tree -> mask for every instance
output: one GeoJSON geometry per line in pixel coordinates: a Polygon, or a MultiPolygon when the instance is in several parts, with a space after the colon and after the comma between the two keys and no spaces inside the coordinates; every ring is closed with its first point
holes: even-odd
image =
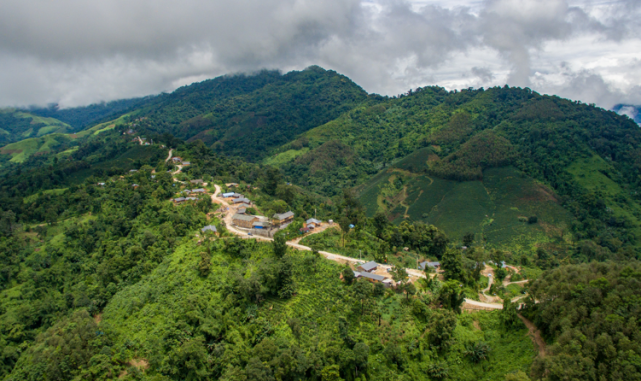
{"type": "Polygon", "coordinates": [[[409,296],[411,295],[415,295],[416,293],[416,288],[413,283],[409,282],[407,282],[404,286],[403,288],[406,294],[406,300],[409,300],[409,296]]]}
{"type": "Polygon", "coordinates": [[[349,231],[350,227],[349,227],[351,223],[348,217],[344,216],[340,218],[338,222],[342,232],[343,248],[345,245],[345,236],[349,231]]]}
{"type": "Polygon", "coordinates": [[[448,280],[456,280],[460,281],[465,282],[466,278],[466,274],[463,265],[461,255],[458,251],[450,249],[446,251],[442,258],[441,263],[441,269],[443,270],[445,279],[448,280]]]}
{"type": "Polygon", "coordinates": [[[8,237],[12,236],[16,228],[16,215],[12,210],[8,210],[8,211],[0,213],[0,236],[4,236],[8,237]]]}
{"type": "Polygon", "coordinates": [[[198,268],[199,274],[202,277],[206,277],[209,273],[211,265],[211,257],[209,253],[205,252],[201,252],[200,255],[201,255],[201,259],[198,264],[198,268]]]}
{"type": "Polygon", "coordinates": [[[460,314],[461,312],[461,306],[465,299],[465,295],[460,286],[458,281],[454,280],[451,280],[444,283],[440,291],[438,299],[444,308],[454,311],[460,314]]]}
{"type": "Polygon", "coordinates": [[[365,371],[368,365],[369,347],[368,345],[362,342],[360,342],[355,345],[353,350],[354,354],[354,361],[356,368],[356,375],[358,376],[358,371],[365,371]]]}
{"type": "Polygon", "coordinates": [[[467,232],[463,237],[463,245],[469,247],[473,245],[475,235],[471,232],[467,232]]]}
{"type": "Polygon", "coordinates": [[[505,298],[503,302],[503,308],[501,311],[500,319],[502,323],[505,327],[510,328],[514,327],[517,323],[519,319],[518,316],[517,307],[509,298],[505,298]]]}
{"type": "Polygon", "coordinates": [[[265,192],[269,195],[274,196],[276,192],[278,185],[283,182],[283,176],[281,172],[276,168],[272,167],[268,167],[265,172],[265,180],[263,188],[265,192]]]}
{"type": "Polygon", "coordinates": [[[336,364],[332,364],[334,365],[329,365],[324,367],[320,372],[322,381],[343,381],[343,380],[340,376],[340,371],[339,373],[340,367],[336,364]]]}
{"type": "Polygon", "coordinates": [[[353,282],[355,278],[354,272],[351,268],[347,267],[346,267],[342,272],[344,282],[349,285],[351,285],[353,282]]]}
{"type": "Polygon", "coordinates": [[[274,238],[272,246],[272,249],[274,254],[277,258],[281,258],[286,254],[287,248],[287,244],[285,236],[282,234],[277,234],[274,238]]]}
{"type": "Polygon", "coordinates": [[[481,362],[483,360],[489,360],[489,353],[491,349],[489,345],[482,341],[480,341],[466,347],[465,356],[469,357],[472,362],[477,363],[481,362]]]}
{"type": "Polygon", "coordinates": [[[387,226],[389,222],[386,216],[382,211],[378,211],[374,216],[372,220],[375,228],[376,234],[377,237],[381,238],[383,232],[387,226]]]}
{"type": "Polygon", "coordinates": [[[452,311],[446,310],[437,310],[433,315],[432,319],[428,327],[429,331],[427,337],[430,344],[437,347],[441,351],[445,351],[452,343],[454,331],[457,321],[456,315],[452,311]]]}
{"type": "Polygon", "coordinates": [[[390,269],[390,273],[392,274],[392,277],[395,282],[403,284],[407,281],[408,277],[407,271],[404,268],[395,266],[390,269]]]}

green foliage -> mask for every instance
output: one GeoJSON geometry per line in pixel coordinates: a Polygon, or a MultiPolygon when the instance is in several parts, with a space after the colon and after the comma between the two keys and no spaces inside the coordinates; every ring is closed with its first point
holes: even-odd
{"type": "Polygon", "coordinates": [[[462,255],[459,250],[451,249],[446,251],[441,260],[441,268],[443,271],[444,276],[446,280],[453,280],[465,283],[467,279],[465,269],[463,268],[462,255]]]}
{"type": "Polygon", "coordinates": [[[441,288],[439,293],[438,300],[441,303],[442,307],[460,314],[461,312],[461,306],[465,299],[465,294],[457,280],[451,280],[444,283],[441,288]]]}
{"type": "Polygon", "coordinates": [[[286,238],[282,235],[277,235],[274,237],[273,246],[273,252],[275,257],[280,258],[284,257],[287,251],[287,249],[286,238]]]}
{"type": "Polygon", "coordinates": [[[612,379],[620,378],[624,374],[626,379],[637,379],[641,376],[635,365],[641,354],[638,335],[638,310],[635,306],[639,297],[641,277],[641,267],[637,261],[629,263],[596,263],[567,266],[547,271],[530,286],[531,296],[540,303],[528,303],[525,314],[530,317],[547,338],[554,339],[554,345],[548,348],[551,355],[543,359],[537,359],[532,368],[534,377],[567,378],[585,379],[589,378],[612,379]]]}
{"type": "Polygon", "coordinates": [[[454,328],[455,330],[457,320],[454,312],[447,310],[440,310],[433,314],[428,328],[429,332],[427,336],[429,344],[435,346],[440,351],[446,351],[451,346],[454,339],[454,328]]]}
{"type": "Polygon", "coordinates": [[[491,349],[487,343],[480,341],[475,343],[468,346],[465,355],[474,363],[478,363],[484,360],[489,360],[489,356],[491,349]]]}

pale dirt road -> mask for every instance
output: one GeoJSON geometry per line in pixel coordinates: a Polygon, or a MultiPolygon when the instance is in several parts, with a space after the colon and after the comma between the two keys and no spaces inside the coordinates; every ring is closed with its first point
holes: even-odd
{"type": "Polygon", "coordinates": [[[171,159],[172,155],[173,149],[170,149],[168,155],[168,156],[165,161],[166,162],[167,162],[171,159]]]}
{"type": "Polygon", "coordinates": [[[546,343],[542,338],[540,330],[530,321],[524,317],[520,314],[516,315],[521,319],[528,329],[529,335],[534,343],[538,348],[540,358],[546,356],[546,343]]]}
{"type": "MultiPolygon", "coordinates": [[[[245,239],[257,239],[263,241],[274,241],[271,238],[247,235],[247,232],[235,228],[232,223],[232,216],[236,213],[236,209],[225,200],[217,197],[221,192],[221,187],[214,183],[215,191],[211,198],[212,202],[220,205],[227,210],[223,210],[223,220],[228,231],[245,239]]],[[[366,261],[350,257],[324,251],[319,251],[326,259],[338,262],[344,264],[353,264],[358,265],[366,261]]],[[[487,303],[479,302],[469,299],[465,299],[465,303],[489,309],[503,309],[502,304],[494,303],[487,303]]],[[[406,268],[409,277],[422,278],[426,278],[425,272],[419,270],[406,268]]],[[[287,245],[297,250],[312,251],[310,247],[302,245],[296,242],[288,241],[287,245]]],[[[388,265],[378,265],[388,274],[386,270],[393,266],[388,265]]],[[[313,233],[320,233],[322,230],[313,233]]]]}

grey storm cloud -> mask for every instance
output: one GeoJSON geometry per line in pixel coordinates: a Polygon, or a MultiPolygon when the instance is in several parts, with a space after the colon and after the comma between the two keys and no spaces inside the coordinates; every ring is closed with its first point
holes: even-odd
{"type": "Polygon", "coordinates": [[[502,84],[531,87],[578,99],[595,99],[608,106],[619,98],[641,104],[641,95],[633,85],[641,76],[639,65],[627,55],[615,58],[614,68],[582,67],[585,56],[600,57],[599,46],[620,45],[619,52],[638,46],[640,6],[638,1],[568,3],[562,0],[493,0],[472,2],[371,0],[241,0],[230,2],[210,0],[189,0],[178,2],[165,0],[39,1],[0,0],[0,106],[55,103],[71,106],[167,91],[191,82],[227,73],[250,72],[265,68],[286,70],[299,69],[315,64],[346,74],[369,91],[396,95],[412,87],[437,84],[450,88],[502,84]],[[564,48],[585,43],[587,37],[596,42],[580,51],[564,48]],[[617,64],[629,71],[623,76],[616,73],[617,64]],[[559,44],[551,51],[550,44],[559,44]],[[575,64],[560,64],[568,60],[575,64]]]}

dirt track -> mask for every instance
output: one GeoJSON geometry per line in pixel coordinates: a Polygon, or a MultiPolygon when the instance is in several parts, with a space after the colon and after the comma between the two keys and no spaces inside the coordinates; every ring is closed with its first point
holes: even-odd
{"type": "MultiPolygon", "coordinates": [[[[239,230],[232,225],[232,217],[236,212],[236,208],[223,199],[216,197],[221,193],[221,189],[219,185],[214,184],[215,192],[211,197],[212,202],[219,204],[224,208],[223,213],[223,220],[228,231],[242,238],[249,239],[257,239],[263,241],[273,241],[273,239],[264,237],[254,236],[249,236],[246,231],[239,230]]],[[[365,261],[350,257],[324,251],[319,251],[326,259],[342,263],[360,264],[365,262],[365,261]]],[[[503,309],[502,304],[494,303],[487,303],[479,302],[469,299],[465,299],[465,303],[484,309],[503,309]]],[[[407,268],[406,271],[410,277],[419,278],[426,278],[424,272],[416,269],[411,269],[407,268]]],[[[311,248],[292,241],[288,241],[286,245],[299,250],[311,251],[311,248]]],[[[378,265],[387,275],[387,269],[393,267],[389,265],[378,265]]],[[[320,233],[322,230],[320,229],[310,234],[320,233]]]]}

